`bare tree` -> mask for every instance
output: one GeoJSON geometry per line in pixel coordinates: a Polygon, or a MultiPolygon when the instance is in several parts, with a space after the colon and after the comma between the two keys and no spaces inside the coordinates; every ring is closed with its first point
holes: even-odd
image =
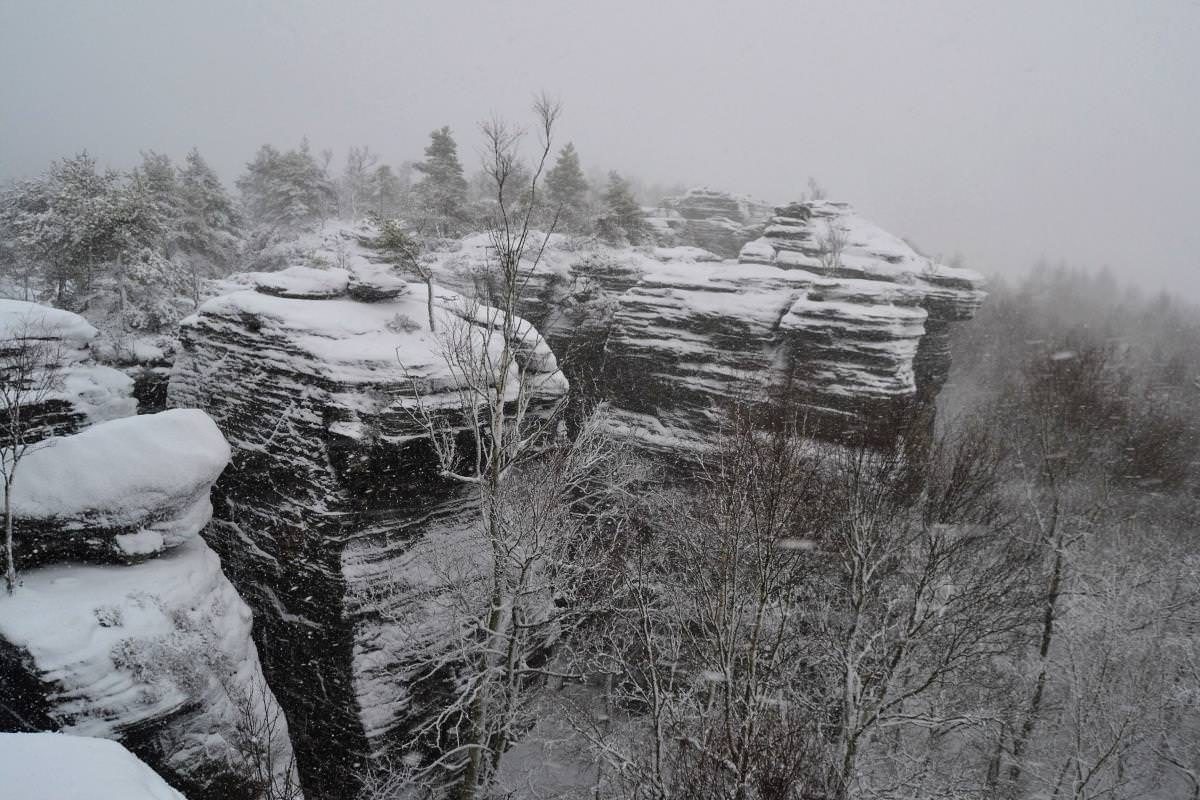
{"type": "Polygon", "coordinates": [[[437,332],[434,310],[434,277],[433,264],[423,258],[422,231],[425,226],[421,225],[410,231],[401,220],[375,217],[375,222],[380,232],[370,240],[370,245],[381,252],[398,266],[419,278],[425,284],[427,295],[427,321],[431,332],[437,332]]]}
{"type": "Polygon", "coordinates": [[[253,680],[250,686],[240,686],[229,680],[222,681],[224,689],[232,704],[235,716],[231,741],[234,751],[233,771],[250,781],[250,789],[260,800],[302,800],[303,794],[297,775],[294,754],[280,770],[279,765],[281,748],[289,745],[286,721],[267,684],[259,678],[253,680]]]}
{"type": "Polygon", "coordinates": [[[815,177],[809,176],[807,183],[807,191],[804,199],[811,201],[821,201],[827,199],[827,193],[824,187],[819,183],[815,177]]]}
{"type": "Polygon", "coordinates": [[[47,432],[34,415],[59,385],[59,374],[61,367],[61,348],[56,340],[43,337],[42,327],[27,316],[7,328],[5,339],[0,340],[0,424],[0,476],[4,484],[5,566],[6,592],[12,594],[18,582],[14,547],[14,515],[12,505],[12,488],[21,461],[35,449],[45,444],[43,437],[47,432]]]}
{"type": "Polygon", "coordinates": [[[626,545],[616,568],[619,603],[601,623],[585,632],[596,648],[591,670],[604,678],[603,704],[580,703],[573,714],[576,727],[592,747],[601,766],[597,789],[600,795],[634,798],[695,798],[699,800],[792,797],[821,783],[824,759],[816,719],[801,700],[811,659],[803,612],[811,577],[820,469],[817,446],[788,428],[761,436],[746,417],[740,417],[700,476],[698,489],[665,492],[650,500],[643,514],[651,527],[626,545]]]}
{"type": "Polygon", "coordinates": [[[382,588],[392,602],[377,604],[405,642],[404,679],[415,695],[440,697],[411,731],[408,748],[437,754],[426,767],[413,771],[413,783],[437,786],[448,777],[458,797],[471,797],[495,778],[505,753],[536,721],[533,703],[546,684],[556,685],[585,677],[569,654],[575,629],[594,613],[597,602],[608,603],[607,570],[601,568],[615,543],[608,528],[617,502],[634,476],[623,450],[608,437],[602,417],[591,416],[573,440],[539,452],[539,457],[514,467],[510,481],[478,508],[489,516],[469,520],[465,528],[434,531],[412,547],[393,571],[393,584],[382,588]]]}
{"type": "Polygon", "coordinates": [[[368,198],[372,173],[380,158],[367,147],[369,146],[351,146],[347,154],[341,182],[344,204],[343,213],[348,212],[350,220],[358,219],[361,203],[368,198]]]}
{"type": "Polygon", "coordinates": [[[912,448],[875,449],[817,444],[804,435],[803,425],[759,420],[734,424],[736,436],[722,445],[693,487],[647,517],[650,530],[621,563],[624,604],[602,636],[597,672],[612,674],[613,709],[578,724],[610,774],[601,793],[640,798],[955,797],[954,759],[945,757],[963,737],[995,723],[974,685],[996,657],[1012,648],[1028,618],[1026,552],[1007,535],[994,498],[998,455],[975,431],[948,440],[927,457],[924,485],[913,486],[912,448]]]}
{"type": "Polygon", "coordinates": [[[495,196],[488,267],[494,279],[486,296],[464,299],[439,335],[439,345],[453,388],[440,396],[429,394],[416,379],[408,407],[429,434],[443,477],[469,488],[477,511],[467,530],[452,541],[428,541],[412,555],[426,560],[419,572],[438,574],[440,586],[426,597],[433,607],[410,608],[400,623],[409,628],[414,646],[413,681],[454,674],[453,696],[416,729],[411,744],[432,746],[437,755],[422,773],[428,777],[449,772],[457,797],[469,800],[493,780],[505,752],[530,724],[527,689],[545,680],[578,677],[557,668],[550,654],[587,608],[578,602],[592,578],[605,573],[584,566],[603,557],[604,548],[585,540],[603,518],[604,503],[628,481],[631,471],[613,468],[622,459],[597,416],[582,426],[572,443],[561,442],[564,381],[547,344],[517,310],[529,273],[537,268],[552,231],[535,232],[541,183],[561,107],[543,95],[535,102],[539,151],[527,181],[520,180],[518,150],[524,133],[496,118],[484,123],[484,169],[495,196]],[[424,624],[432,617],[441,623],[432,637],[424,624]]]}
{"type": "Polygon", "coordinates": [[[842,268],[842,253],[847,243],[847,237],[845,232],[829,220],[826,224],[824,234],[818,237],[819,258],[821,266],[826,273],[833,274],[842,268]]]}
{"type": "Polygon", "coordinates": [[[983,434],[968,429],[936,446],[923,469],[925,481],[914,499],[904,445],[880,452],[863,448],[839,451],[834,459],[832,517],[825,544],[832,560],[815,593],[828,602],[828,612],[813,619],[814,635],[835,693],[829,698],[838,712],[833,785],[833,796],[954,796],[953,776],[939,776],[931,768],[946,760],[933,758],[946,739],[993,724],[988,711],[971,697],[995,658],[1011,651],[1028,618],[1028,551],[1010,531],[995,502],[999,455],[983,434]]]}

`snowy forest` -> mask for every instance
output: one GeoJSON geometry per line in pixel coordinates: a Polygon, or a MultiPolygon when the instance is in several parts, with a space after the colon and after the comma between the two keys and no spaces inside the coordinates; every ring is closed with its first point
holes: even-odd
{"type": "Polygon", "coordinates": [[[1200,800],[1200,305],[1103,264],[1045,260],[1000,274],[918,242],[812,177],[767,200],[728,185],[664,181],[566,136],[575,98],[541,92],[509,115],[483,112],[471,131],[432,117],[415,124],[425,149],[388,159],[389,141],[331,149],[304,135],[247,148],[234,172],[197,149],[142,149],[136,162],[82,147],[0,183],[0,477],[4,484],[0,603],[0,799],[48,800],[1200,800]]]}

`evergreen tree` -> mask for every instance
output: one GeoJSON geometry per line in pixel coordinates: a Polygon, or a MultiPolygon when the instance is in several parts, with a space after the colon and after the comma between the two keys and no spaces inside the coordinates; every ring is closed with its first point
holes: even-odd
{"type": "Polygon", "coordinates": [[[164,192],[167,188],[158,160],[155,181],[136,168],[114,194],[111,218],[111,245],[109,270],[116,299],[116,312],[122,328],[156,330],[177,320],[179,315],[171,310],[175,296],[182,287],[183,269],[168,257],[164,246],[172,235],[170,226],[178,220],[173,216],[175,205],[164,192]]]}
{"type": "Polygon", "coordinates": [[[185,167],[179,173],[179,187],[182,209],[177,245],[187,267],[191,294],[194,302],[198,303],[200,283],[205,279],[226,274],[235,266],[240,239],[240,217],[233,201],[218,177],[197,150],[193,149],[187,156],[185,167]]]}
{"type": "Polygon", "coordinates": [[[402,177],[395,172],[390,165],[384,164],[376,168],[370,175],[369,192],[369,199],[372,212],[380,218],[393,218],[399,214],[406,197],[408,187],[402,177]]]}
{"type": "Polygon", "coordinates": [[[433,221],[440,234],[447,234],[461,230],[466,220],[467,183],[463,175],[463,169],[458,157],[456,144],[449,127],[443,127],[430,133],[431,140],[425,151],[425,160],[413,166],[422,176],[415,188],[421,212],[433,221]]]}
{"type": "Polygon", "coordinates": [[[322,167],[312,155],[305,139],[298,150],[282,153],[270,145],[261,146],[254,160],[247,165],[247,171],[237,182],[248,219],[258,225],[293,231],[324,221],[336,201],[336,194],[322,167]]]}
{"type": "Polygon", "coordinates": [[[572,143],[567,143],[560,152],[554,167],[547,173],[546,184],[549,203],[549,212],[558,214],[558,228],[568,231],[579,233],[586,232],[588,227],[587,200],[589,187],[580,164],[579,157],[572,143]]]}
{"type": "Polygon", "coordinates": [[[131,179],[139,184],[138,189],[142,194],[140,199],[149,205],[145,210],[154,216],[154,224],[161,238],[158,244],[166,258],[172,257],[177,250],[183,211],[183,203],[176,168],[168,156],[151,151],[142,153],[142,164],[134,170],[131,179]]]}
{"type": "Polygon", "coordinates": [[[343,216],[351,220],[357,219],[369,209],[373,177],[373,170],[378,160],[378,156],[370,151],[368,146],[352,146],[348,152],[341,182],[341,209],[343,216]]]}
{"type": "Polygon", "coordinates": [[[97,273],[111,258],[113,251],[113,218],[120,175],[112,170],[99,171],[93,158],[85,151],[77,156],[53,162],[43,176],[15,184],[6,194],[0,210],[0,226],[23,260],[38,264],[41,279],[53,290],[55,302],[61,306],[71,305],[73,299],[90,293],[97,273]]]}
{"type": "Polygon", "coordinates": [[[633,195],[628,183],[616,172],[612,170],[609,174],[608,186],[604,194],[606,213],[598,222],[601,235],[610,242],[617,243],[623,240],[635,245],[643,243],[649,236],[650,230],[643,211],[633,195]]]}

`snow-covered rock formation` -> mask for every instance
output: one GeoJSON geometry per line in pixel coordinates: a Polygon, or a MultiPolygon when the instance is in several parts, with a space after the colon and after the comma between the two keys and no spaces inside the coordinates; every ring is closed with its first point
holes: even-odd
{"type": "Polygon", "coordinates": [[[0,733],[0,787],[6,800],[185,800],[184,796],[170,787],[151,769],[117,742],[101,739],[50,733],[0,733]]]}
{"type": "Polygon", "coordinates": [[[97,363],[91,348],[99,332],[78,314],[29,302],[0,298],[0,370],[11,369],[19,350],[41,362],[43,367],[57,371],[55,385],[28,408],[28,413],[39,422],[34,438],[77,431],[90,424],[133,414],[137,409],[133,380],[120,371],[97,363]]]}
{"type": "Polygon", "coordinates": [[[693,188],[681,196],[668,198],[647,218],[662,243],[691,245],[708,250],[723,258],[735,258],[744,243],[758,235],[771,213],[771,206],[746,197],[704,188],[693,188]]]}
{"type": "Polygon", "coordinates": [[[949,369],[948,323],[971,318],[983,298],[981,276],[967,270],[947,268],[915,252],[909,245],[860,217],[845,203],[814,201],[779,207],[761,237],[743,246],[737,263],[668,263],[646,274],[620,296],[606,343],[603,389],[634,436],[669,449],[701,443],[715,428],[723,402],[780,395],[809,412],[814,429],[836,433],[847,428],[869,428],[885,436],[917,408],[929,409],[949,369]]]}
{"type": "MultiPolygon", "coordinates": [[[[768,397],[783,397],[808,415],[810,430],[835,437],[852,430],[886,438],[915,419],[926,424],[949,367],[949,325],[972,317],[984,296],[981,276],[971,271],[942,266],[860,216],[846,202],[810,201],[779,207],[767,223],[755,228],[757,238],[741,242],[738,261],[722,259],[692,243],[669,247],[573,249],[569,240],[553,236],[542,262],[528,275],[523,314],[536,322],[560,357],[575,389],[609,401],[621,432],[670,457],[712,441],[725,404],[768,397]]],[[[439,281],[466,291],[487,269],[487,236],[472,235],[434,258],[439,281]]],[[[713,193],[693,191],[691,198],[710,198],[713,193]]],[[[736,201],[713,199],[715,206],[736,201]]]]}
{"type": "MultiPolygon", "coordinates": [[[[281,272],[242,275],[229,285],[249,287],[208,301],[182,325],[180,351],[168,390],[172,405],[204,409],[214,418],[233,447],[233,462],[218,483],[215,520],[205,535],[258,615],[256,631],[268,677],[288,715],[306,790],[321,798],[353,797],[365,755],[383,750],[413,714],[403,690],[404,643],[387,634],[378,600],[400,571],[397,562],[418,536],[454,527],[469,508],[460,487],[440,478],[416,404],[418,393],[425,408],[456,404],[458,380],[442,355],[443,336],[430,331],[426,290],[356,256],[345,259],[346,269],[290,268],[281,272]]],[[[521,357],[531,375],[536,407],[554,404],[568,389],[551,350],[525,323],[521,357]]],[[[434,289],[434,324],[438,331],[477,331],[469,337],[476,342],[487,318],[455,292],[434,289]]]]}
{"type": "MultiPolygon", "coordinates": [[[[322,239],[304,267],[234,276],[184,324],[169,391],[171,405],[205,409],[233,445],[233,463],[217,484],[216,518],[206,534],[258,616],[264,667],[291,720],[305,783],[318,797],[352,795],[356,768],[365,754],[386,751],[428,698],[414,696],[403,669],[405,646],[382,621],[397,596],[380,589],[407,577],[405,560],[420,537],[452,536],[468,506],[459,489],[440,478],[414,401],[450,404],[457,384],[427,318],[425,285],[405,282],[362,242],[366,231],[348,229],[322,239]]],[[[610,401],[618,431],[671,459],[711,442],[728,403],[781,395],[811,414],[814,429],[830,435],[872,428],[883,435],[932,401],[948,368],[947,325],[969,317],[982,299],[979,275],[938,265],[837,202],[812,202],[780,207],[769,221],[761,208],[709,192],[693,192],[679,208],[669,247],[611,248],[553,235],[539,265],[526,265],[521,313],[547,337],[525,353],[545,404],[554,403],[568,389],[558,359],[577,393],[610,401]],[[710,245],[740,258],[724,258],[696,244],[719,218],[721,242],[710,245]]],[[[438,283],[459,291],[434,288],[435,329],[442,332],[481,321],[462,296],[487,291],[494,266],[487,234],[473,234],[428,257],[438,283]]]]}
{"type": "Polygon", "coordinates": [[[229,460],[229,447],[211,419],[198,410],[176,410],[103,422],[76,434],[46,439],[21,462],[12,491],[20,584],[12,595],[0,595],[0,730],[59,730],[78,735],[118,739],[193,798],[262,798],[264,775],[288,780],[291,755],[285,720],[264,680],[251,634],[252,613],[222,572],[219,559],[198,535],[211,516],[210,488],[229,460]]]}

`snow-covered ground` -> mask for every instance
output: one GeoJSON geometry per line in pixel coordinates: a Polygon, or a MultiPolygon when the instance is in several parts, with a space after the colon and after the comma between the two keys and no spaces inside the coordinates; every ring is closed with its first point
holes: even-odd
{"type": "Polygon", "coordinates": [[[185,800],[184,796],[172,788],[147,766],[118,743],[110,740],[51,733],[0,733],[0,796],[8,800],[185,800]]]}

